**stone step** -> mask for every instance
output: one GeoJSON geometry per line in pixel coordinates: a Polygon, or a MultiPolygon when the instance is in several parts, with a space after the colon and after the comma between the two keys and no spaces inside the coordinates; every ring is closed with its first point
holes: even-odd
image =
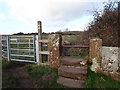
{"type": "Polygon", "coordinates": [[[82,68],[78,67],[62,66],[58,69],[58,75],[61,76],[62,76],[75,79],[84,80],[86,79],[87,69],[82,68]]]}
{"type": "Polygon", "coordinates": [[[79,80],[71,79],[63,77],[59,77],[57,81],[57,83],[70,88],[85,88],[85,82],[83,80],[79,80]]]}
{"type": "Polygon", "coordinates": [[[62,65],[73,66],[85,66],[87,64],[87,60],[84,59],[79,57],[70,56],[66,56],[62,58],[61,59],[61,63],[62,65]]]}

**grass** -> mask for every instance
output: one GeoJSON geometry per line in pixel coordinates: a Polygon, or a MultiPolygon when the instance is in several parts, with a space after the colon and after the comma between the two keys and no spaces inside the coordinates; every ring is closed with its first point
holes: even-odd
{"type": "Polygon", "coordinates": [[[14,79],[13,75],[8,72],[8,71],[6,70],[12,66],[12,62],[8,62],[7,60],[2,60],[2,88],[16,88],[17,82],[15,78],[14,79]]]}
{"type": "Polygon", "coordinates": [[[3,71],[2,74],[3,74],[2,81],[2,88],[16,88],[17,82],[13,76],[11,76],[13,75],[5,71],[3,71]]]}
{"type": "Polygon", "coordinates": [[[3,71],[7,69],[8,67],[9,69],[12,65],[12,62],[10,62],[4,59],[3,61],[2,59],[2,69],[3,71]]]}
{"type": "Polygon", "coordinates": [[[73,44],[73,45],[77,43],[79,38],[78,37],[80,36],[76,35],[63,35],[62,37],[63,41],[67,41],[73,44]]]}
{"type": "Polygon", "coordinates": [[[88,74],[87,78],[86,83],[87,88],[120,88],[120,82],[116,81],[109,77],[102,74],[97,74],[92,71],[89,69],[88,70],[88,74]]]}
{"type": "Polygon", "coordinates": [[[87,55],[83,53],[81,53],[81,49],[80,48],[74,49],[76,48],[69,48],[67,52],[68,55],[71,56],[77,56],[82,57],[86,57],[87,55]]]}
{"type": "Polygon", "coordinates": [[[57,81],[56,83],[58,76],[58,70],[56,69],[52,70],[48,67],[50,66],[42,66],[30,65],[26,65],[25,68],[26,70],[29,74],[33,80],[35,85],[37,85],[38,88],[65,88],[62,86],[57,84],[57,81]]]}
{"type": "MultiPolygon", "coordinates": [[[[25,69],[33,80],[34,84],[39,88],[67,88],[61,85],[58,85],[56,81],[57,81],[58,75],[58,70],[56,69],[51,70],[49,67],[50,66],[44,66],[32,65],[28,64],[30,65],[25,65],[24,69],[25,67],[25,69]]],[[[86,87],[89,88],[120,88],[120,82],[116,81],[109,77],[102,74],[97,74],[92,71],[88,68],[88,73],[86,83],[86,87]]],[[[3,88],[16,88],[17,84],[17,82],[15,78],[9,73],[10,72],[5,71],[13,65],[12,62],[9,62],[5,60],[3,60],[2,63],[3,70],[1,71],[3,71],[2,74],[3,74],[2,81],[3,88]]]]}

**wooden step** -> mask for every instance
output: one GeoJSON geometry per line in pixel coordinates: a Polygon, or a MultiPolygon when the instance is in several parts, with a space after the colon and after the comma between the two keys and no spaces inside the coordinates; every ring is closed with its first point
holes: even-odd
{"type": "Polygon", "coordinates": [[[61,63],[62,65],[73,66],[83,66],[87,64],[87,60],[84,59],[79,57],[66,56],[62,58],[61,59],[61,63]]]}
{"type": "Polygon", "coordinates": [[[81,80],[69,79],[70,78],[59,77],[57,81],[57,83],[70,88],[85,88],[85,82],[81,80]]]}
{"type": "Polygon", "coordinates": [[[79,67],[80,68],[75,67],[65,66],[61,66],[58,70],[58,75],[61,76],[62,76],[75,79],[84,80],[86,79],[87,69],[86,69],[79,67]]]}

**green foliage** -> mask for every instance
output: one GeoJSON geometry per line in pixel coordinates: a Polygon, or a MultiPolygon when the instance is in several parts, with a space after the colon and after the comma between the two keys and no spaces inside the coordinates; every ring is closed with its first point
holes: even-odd
{"type": "Polygon", "coordinates": [[[42,39],[48,39],[48,35],[42,35],[42,39]]]}
{"type": "Polygon", "coordinates": [[[92,71],[89,69],[88,70],[88,74],[86,82],[87,88],[120,88],[120,82],[114,80],[109,77],[102,74],[97,74],[92,71]]]}
{"type": "Polygon", "coordinates": [[[85,58],[87,60],[89,60],[89,55],[86,55],[85,58]]]}
{"type": "Polygon", "coordinates": [[[30,65],[26,65],[25,68],[29,74],[32,78],[34,82],[37,86],[39,88],[62,88],[63,86],[57,84],[56,81],[58,77],[58,70],[56,69],[51,70],[49,67],[50,66],[42,66],[30,65]],[[49,76],[48,80],[43,80],[43,76],[49,76]]]}
{"type": "Polygon", "coordinates": [[[30,65],[26,65],[25,68],[29,74],[30,74],[32,78],[38,78],[45,74],[49,74],[50,72],[50,70],[48,66],[44,67],[46,66],[40,66],[30,65]]]}
{"type": "Polygon", "coordinates": [[[77,35],[65,35],[63,36],[62,37],[63,41],[67,41],[71,43],[72,44],[76,44],[78,42],[79,38],[79,36],[77,35]]]}
{"type": "Polygon", "coordinates": [[[13,65],[12,62],[6,60],[2,60],[2,87],[5,88],[15,88],[17,84],[17,82],[15,78],[14,78],[12,74],[11,74],[7,71],[5,71],[13,65]]]}

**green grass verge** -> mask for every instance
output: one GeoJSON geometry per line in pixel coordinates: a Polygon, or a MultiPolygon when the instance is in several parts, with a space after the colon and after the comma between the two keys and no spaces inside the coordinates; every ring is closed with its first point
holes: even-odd
{"type": "Polygon", "coordinates": [[[73,44],[73,45],[77,43],[79,39],[79,36],[77,35],[63,35],[62,37],[63,41],[67,41],[73,44]]]}
{"type": "Polygon", "coordinates": [[[42,66],[30,65],[26,65],[25,68],[26,70],[29,74],[33,80],[35,85],[37,85],[38,88],[66,88],[62,86],[57,84],[57,81],[56,83],[58,76],[58,70],[56,69],[51,70],[49,67],[50,66],[42,66]]]}
{"type": "Polygon", "coordinates": [[[109,77],[102,74],[97,74],[92,71],[89,69],[88,70],[88,74],[86,84],[88,89],[89,88],[120,88],[120,82],[116,81],[109,77]]]}
{"type": "Polygon", "coordinates": [[[13,75],[8,72],[7,69],[11,67],[12,66],[12,62],[8,62],[7,60],[2,60],[2,88],[16,88],[17,84],[17,82],[15,78],[14,79],[13,75]]]}

